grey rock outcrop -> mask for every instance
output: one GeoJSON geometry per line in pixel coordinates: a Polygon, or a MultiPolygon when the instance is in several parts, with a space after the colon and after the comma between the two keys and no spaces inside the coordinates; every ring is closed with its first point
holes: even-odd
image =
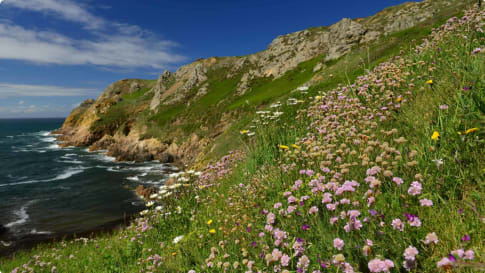
{"type": "Polygon", "coordinates": [[[165,70],[159,77],[157,82],[154,88],[153,87],[154,96],[152,100],[150,105],[150,109],[152,110],[156,109],[159,105],[161,101],[163,93],[169,89],[171,81],[175,80],[174,79],[174,75],[168,70],[165,70]]]}

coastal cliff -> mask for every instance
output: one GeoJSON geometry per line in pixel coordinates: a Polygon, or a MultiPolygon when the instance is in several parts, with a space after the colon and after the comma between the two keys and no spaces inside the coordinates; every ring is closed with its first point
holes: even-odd
{"type": "Polygon", "coordinates": [[[164,71],[157,80],[125,79],[112,84],[95,100],[87,100],[73,110],[58,133],[63,146],[89,146],[90,150],[108,150],[108,154],[120,161],[144,161],[156,159],[162,162],[178,162],[189,165],[204,160],[212,153],[221,154],[228,150],[227,146],[251,117],[249,113],[256,109],[260,109],[294,92],[297,87],[347,80],[348,75],[342,75],[342,65],[351,71],[363,68],[362,59],[375,59],[390,49],[394,50],[409,41],[404,35],[409,31],[415,39],[428,33],[412,33],[413,29],[429,29],[442,19],[459,12],[469,1],[428,1],[410,2],[386,9],[370,17],[354,19],[344,19],[328,27],[317,27],[277,37],[264,51],[245,56],[231,57],[214,57],[199,60],[181,67],[176,72],[164,71]]]}

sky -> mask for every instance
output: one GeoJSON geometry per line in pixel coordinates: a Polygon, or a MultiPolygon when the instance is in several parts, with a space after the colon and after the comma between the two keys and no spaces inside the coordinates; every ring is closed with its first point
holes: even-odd
{"type": "Polygon", "coordinates": [[[0,0],[0,118],[24,118],[65,117],[85,99],[98,97],[110,83],[127,78],[156,79],[166,68],[172,71],[199,58],[245,55],[264,50],[271,41],[278,36],[316,26],[330,25],[344,18],[353,18],[370,16],[386,7],[406,2],[401,0],[345,1],[309,0],[246,0],[242,1],[220,0],[64,0],[0,0]]]}

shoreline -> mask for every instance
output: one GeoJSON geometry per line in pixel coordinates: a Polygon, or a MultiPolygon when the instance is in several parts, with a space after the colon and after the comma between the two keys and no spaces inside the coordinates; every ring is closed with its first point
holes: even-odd
{"type": "Polygon", "coordinates": [[[81,237],[88,238],[94,238],[108,234],[120,229],[126,228],[136,217],[137,214],[133,214],[120,219],[109,222],[97,227],[78,233],[66,232],[62,233],[42,234],[30,234],[24,235],[14,241],[8,239],[15,239],[7,236],[9,234],[0,237],[0,241],[6,241],[11,244],[8,248],[0,244],[0,258],[13,258],[18,253],[24,251],[30,251],[41,245],[48,245],[55,242],[68,241],[81,237]]]}

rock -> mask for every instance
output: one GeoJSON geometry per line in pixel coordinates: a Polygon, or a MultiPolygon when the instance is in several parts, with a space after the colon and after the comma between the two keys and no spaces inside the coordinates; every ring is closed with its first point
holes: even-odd
{"type": "Polygon", "coordinates": [[[141,87],[139,83],[137,82],[133,82],[130,87],[129,92],[130,93],[136,92],[137,91],[141,89],[141,87]]]}
{"type": "Polygon", "coordinates": [[[175,157],[171,154],[167,152],[165,152],[161,154],[158,158],[158,160],[162,163],[173,163],[175,161],[175,157]]]}
{"type": "Polygon", "coordinates": [[[313,72],[316,72],[322,69],[323,65],[322,63],[319,63],[314,67],[313,72]]]}
{"type": "Polygon", "coordinates": [[[150,107],[151,110],[155,110],[160,104],[162,97],[163,93],[167,91],[170,86],[171,82],[175,80],[173,75],[169,70],[165,70],[159,77],[159,78],[154,88],[152,89],[154,93],[154,96],[151,102],[150,107]]]}
{"type": "Polygon", "coordinates": [[[6,233],[7,233],[8,229],[4,226],[0,224],[0,236],[6,233]]]}
{"type": "Polygon", "coordinates": [[[142,197],[145,199],[149,199],[150,195],[154,194],[158,191],[153,187],[150,187],[146,188],[142,185],[138,185],[136,189],[136,193],[137,195],[142,197]]]}

